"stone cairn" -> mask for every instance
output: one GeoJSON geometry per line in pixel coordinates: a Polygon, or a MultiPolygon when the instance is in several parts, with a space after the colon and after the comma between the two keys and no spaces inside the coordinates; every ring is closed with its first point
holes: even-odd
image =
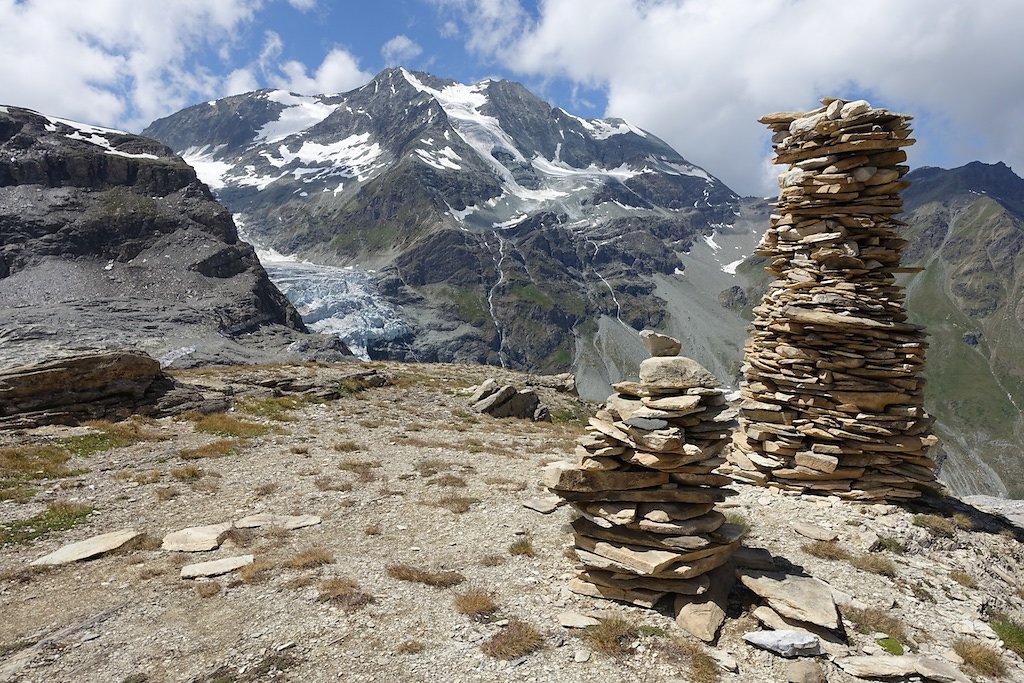
{"type": "Polygon", "coordinates": [[[614,384],[615,392],[589,422],[587,434],[578,441],[576,464],[556,463],[545,472],[545,484],[580,514],[571,524],[575,533],[575,550],[582,567],[568,587],[576,593],[651,607],[668,594],[676,595],[676,612],[721,592],[710,590],[715,582],[707,575],[726,564],[739,544],[743,529],[726,522],[724,515],[713,508],[731,492],[722,488],[732,480],[712,472],[724,462],[719,456],[728,442],[735,423],[735,410],[729,408],[716,378],[692,359],[677,356],[681,346],[677,340],[645,330],[641,335],[652,356],[640,363],[639,381],[614,384]]]}
{"type": "Polygon", "coordinates": [[[864,500],[898,499],[919,497],[921,485],[934,484],[936,464],[925,453],[936,440],[929,432],[931,420],[923,408],[923,379],[919,377],[927,347],[921,327],[907,322],[903,288],[895,283],[894,273],[920,270],[900,267],[901,251],[907,243],[896,232],[903,223],[893,217],[902,211],[906,153],[899,148],[911,145],[909,117],[872,107],[867,102],[826,99],[816,111],[769,114],[759,120],[774,130],[775,164],[792,164],[779,178],[780,196],[758,253],[770,259],[767,271],[776,278],[754,313],[753,327],[746,344],[739,431],[724,472],[744,481],[786,489],[864,500]]]}

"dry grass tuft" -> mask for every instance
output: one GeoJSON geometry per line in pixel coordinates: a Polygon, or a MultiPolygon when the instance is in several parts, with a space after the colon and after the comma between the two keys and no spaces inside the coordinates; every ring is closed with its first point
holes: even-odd
{"type": "Polygon", "coordinates": [[[504,477],[488,477],[483,480],[485,484],[499,488],[503,490],[514,492],[523,491],[529,487],[526,482],[519,480],[512,479],[504,477]]]}
{"type": "Polygon", "coordinates": [[[195,482],[207,475],[204,469],[191,465],[170,469],[170,476],[178,481],[189,482],[195,482]]]}
{"type": "Polygon", "coordinates": [[[513,618],[503,629],[480,646],[481,651],[488,656],[503,660],[513,660],[531,653],[541,648],[543,644],[543,639],[541,635],[535,628],[520,620],[513,618]]]}
{"type": "Polygon", "coordinates": [[[314,577],[307,575],[296,577],[288,581],[284,584],[286,588],[293,589],[298,589],[310,586],[316,583],[316,579],[314,577]]]}
{"type": "Polygon", "coordinates": [[[324,548],[318,547],[311,547],[298,553],[289,559],[285,564],[288,568],[297,569],[304,569],[322,566],[333,563],[335,559],[334,555],[324,548]]]}
{"type": "Polygon", "coordinates": [[[705,652],[702,646],[689,640],[677,637],[664,641],[660,641],[656,646],[668,661],[688,668],[690,675],[686,680],[692,683],[714,683],[720,679],[720,671],[714,659],[705,652]]]}
{"type": "Polygon", "coordinates": [[[364,534],[368,536],[377,536],[382,533],[382,529],[379,523],[373,523],[364,528],[364,534]]]}
{"type": "Polygon", "coordinates": [[[156,495],[159,501],[165,502],[174,498],[180,495],[180,490],[172,486],[167,486],[163,487],[160,487],[155,490],[156,495]]]}
{"type": "Polygon", "coordinates": [[[447,509],[456,514],[461,514],[470,510],[473,503],[479,502],[479,499],[449,493],[441,495],[437,500],[429,503],[431,505],[447,509]]]}
{"type": "Polygon", "coordinates": [[[353,473],[357,481],[365,483],[371,482],[379,479],[381,475],[375,471],[383,466],[380,461],[362,460],[346,460],[338,464],[339,469],[353,473]]]}
{"type": "Polygon", "coordinates": [[[291,446],[289,450],[292,454],[305,455],[309,453],[309,448],[305,446],[291,446]]]}
{"type": "Polygon", "coordinates": [[[202,480],[194,482],[190,485],[193,491],[205,493],[216,493],[220,488],[219,484],[215,481],[210,479],[202,479],[202,480]]]}
{"type": "Polygon", "coordinates": [[[964,638],[959,638],[952,643],[952,649],[963,659],[966,666],[971,670],[983,676],[994,678],[999,678],[1006,674],[1007,668],[999,651],[993,647],[981,642],[964,638]]]}
{"type": "Polygon", "coordinates": [[[868,553],[860,556],[856,556],[850,559],[850,564],[860,570],[874,573],[891,578],[897,577],[897,567],[893,561],[886,557],[876,554],[868,553]]]}
{"type": "Polygon", "coordinates": [[[509,553],[514,556],[518,556],[535,557],[536,555],[531,540],[528,536],[524,536],[512,543],[508,548],[509,553]]]}
{"type": "Polygon", "coordinates": [[[913,517],[913,525],[926,529],[936,537],[951,538],[955,535],[956,525],[954,521],[937,515],[918,514],[913,517]]]}
{"type": "Polygon", "coordinates": [[[344,492],[351,491],[353,487],[351,482],[347,481],[337,481],[328,476],[322,476],[314,479],[314,484],[319,491],[339,491],[344,492]]]}
{"type": "MultiPolygon", "coordinates": [[[[443,471],[454,469],[457,466],[456,463],[438,458],[427,458],[416,463],[414,467],[418,474],[422,477],[426,478],[434,476],[443,471]]],[[[423,444],[408,444],[407,440],[408,445],[423,447],[423,444]]]]}
{"type": "Polygon", "coordinates": [[[259,497],[262,497],[270,495],[274,493],[280,489],[280,484],[277,482],[267,482],[257,487],[254,491],[255,495],[259,497]]]}
{"type": "Polygon", "coordinates": [[[965,571],[961,570],[952,570],[948,576],[961,585],[968,588],[977,588],[977,581],[972,575],[965,571]]]}
{"type": "Polygon", "coordinates": [[[868,608],[860,609],[852,607],[844,607],[841,614],[852,623],[857,631],[865,634],[884,633],[900,642],[905,643],[909,641],[909,636],[902,622],[892,615],[889,611],[878,608],[868,608]]]}
{"type": "Polygon", "coordinates": [[[631,644],[639,637],[639,632],[636,626],[630,622],[619,617],[612,617],[601,621],[598,625],[588,627],[583,630],[582,636],[594,650],[609,656],[616,657],[622,656],[628,652],[631,644]]]}
{"type": "Polygon", "coordinates": [[[481,566],[490,567],[500,566],[506,562],[506,558],[504,556],[496,554],[488,554],[480,557],[479,563],[481,566]]]}
{"type": "Polygon", "coordinates": [[[141,485],[157,483],[162,479],[162,473],[158,470],[150,470],[148,471],[131,475],[130,479],[135,482],[141,485]]]}
{"type": "Polygon", "coordinates": [[[404,581],[420,583],[439,588],[449,588],[464,583],[465,577],[456,571],[430,571],[404,564],[396,565],[389,565],[386,569],[387,574],[393,578],[404,581]]]}
{"type": "Polygon", "coordinates": [[[241,583],[252,585],[260,584],[265,582],[271,578],[272,571],[277,566],[272,561],[265,559],[258,559],[251,563],[241,568],[236,574],[241,583]]]}
{"type": "Polygon", "coordinates": [[[224,413],[213,413],[196,417],[195,426],[196,431],[226,437],[241,437],[248,438],[261,436],[267,434],[270,430],[268,426],[245,421],[224,413]]]}
{"type": "Polygon", "coordinates": [[[426,647],[421,641],[415,640],[407,640],[398,644],[395,648],[395,653],[400,654],[417,654],[425,651],[426,647]]]}
{"type": "Polygon", "coordinates": [[[338,442],[333,445],[333,449],[338,452],[346,453],[359,451],[363,450],[363,446],[357,442],[349,440],[338,442]]]}
{"type": "Polygon", "coordinates": [[[359,589],[358,585],[353,579],[341,577],[324,580],[320,585],[319,590],[318,601],[331,603],[342,607],[350,611],[359,609],[376,601],[374,596],[359,589]]]}
{"type": "Polygon", "coordinates": [[[234,439],[219,439],[195,448],[182,449],[176,454],[183,459],[187,460],[225,457],[239,454],[242,450],[243,446],[240,442],[234,439]]]}
{"type": "Polygon", "coordinates": [[[952,521],[957,528],[966,531],[971,531],[975,530],[975,526],[974,522],[968,514],[959,511],[952,516],[952,521]]]}
{"type": "Polygon", "coordinates": [[[220,584],[214,581],[208,581],[196,584],[194,589],[197,595],[201,598],[209,598],[215,596],[222,591],[220,584]]]}
{"type": "Polygon", "coordinates": [[[165,573],[165,569],[157,566],[149,566],[141,569],[136,577],[141,580],[146,580],[161,576],[165,573]]]}
{"type": "Polygon", "coordinates": [[[470,589],[455,596],[454,605],[457,612],[481,621],[494,614],[498,609],[498,605],[490,593],[482,589],[470,589]]]}
{"type": "Polygon", "coordinates": [[[851,556],[847,550],[833,541],[815,541],[804,545],[800,548],[805,552],[815,557],[831,560],[849,560],[851,556]]]}
{"type": "Polygon", "coordinates": [[[462,477],[451,474],[443,474],[429,481],[428,484],[432,484],[445,487],[466,487],[468,482],[462,477]]]}
{"type": "Polygon", "coordinates": [[[256,534],[252,529],[233,527],[222,535],[222,543],[231,543],[238,547],[245,548],[252,545],[256,538],[256,534]]]}

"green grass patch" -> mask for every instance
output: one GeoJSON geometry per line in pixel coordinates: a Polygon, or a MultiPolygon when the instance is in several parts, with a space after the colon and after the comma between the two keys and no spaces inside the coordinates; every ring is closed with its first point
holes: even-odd
{"type": "Polygon", "coordinates": [[[304,396],[280,396],[276,397],[242,399],[235,403],[235,409],[240,412],[276,421],[293,421],[292,412],[315,401],[310,397],[304,396]]]}
{"type": "Polygon", "coordinates": [[[89,456],[94,454],[146,441],[163,440],[167,438],[155,431],[147,429],[140,422],[132,420],[116,423],[105,421],[94,421],[83,424],[92,430],[90,433],[62,438],[58,442],[59,446],[77,456],[89,456]]]}
{"type": "Polygon", "coordinates": [[[876,643],[889,654],[898,656],[906,654],[904,648],[900,641],[891,637],[877,639],[876,643]]]}
{"type": "Polygon", "coordinates": [[[1024,658],[1024,625],[1014,621],[1003,615],[999,615],[990,622],[990,626],[1003,642],[1005,647],[1024,658]]]}
{"type": "Polygon", "coordinates": [[[25,445],[0,448],[0,501],[7,500],[22,503],[29,501],[35,494],[35,487],[32,482],[69,476],[82,473],[86,470],[71,470],[66,466],[70,456],[67,450],[51,445],[25,445]]]}
{"type": "Polygon", "coordinates": [[[92,511],[91,507],[79,504],[58,501],[50,504],[47,510],[30,518],[0,524],[0,547],[12,544],[26,544],[51,532],[69,529],[84,521],[92,511]]]}

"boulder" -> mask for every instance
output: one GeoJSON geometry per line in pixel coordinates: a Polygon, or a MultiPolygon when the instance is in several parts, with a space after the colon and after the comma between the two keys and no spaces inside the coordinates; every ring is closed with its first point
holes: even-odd
{"type": "Polygon", "coordinates": [[[665,357],[676,356],[680,353],[682,345],[679,340],[667,335],[661,334],[649,329],[645,329],[639,333],[640,338],[651,357],[665,357]]]}
{"type": "Polygon", "coordinates": [[[678,356],[674,357],[652,357],[641,362],[639,369],[640,382],[649,387],[660,389],[687,389],[700,387],[711,388],[717,387],[719,383],[715,377],[696,361],[685,357],[678,356]]]}
{"type": "Polygon", "coordinates": [[[821,654],[821,648],[817,637],[805,631],[785,630],[761,631],[744,633],[743,638],[746,642],[784,657],[816,656],[821,654]]]}

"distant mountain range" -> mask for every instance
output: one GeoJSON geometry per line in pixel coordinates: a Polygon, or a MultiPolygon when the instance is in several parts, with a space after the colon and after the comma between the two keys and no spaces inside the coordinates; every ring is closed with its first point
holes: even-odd
{"type": "Polygon", "coordinates": [[[765,219],[764,202],[742,199],[711,174],[689,162],[659,138],[620,119],[582,119],[545,103],[516,82],[488,80],[468,85],[398,68],[384,71],[362,88],[339,95],[307,97],[267,89],[194,106],[155,122],[143,132],[177,149],[219,196],[254,242],[323,267],[319,279],[307,265],[301,277],[285,262],[269,266],[314,329],[337,329],[354,307],[335,312],[323,300],[352,293],[361,301],[384,301],[351,344],[371,357],[492,363],[537,371],[577,370],[584,394],[602,396],[610,382],[632,371],[644,354],[635,332],[645,326],[664,328],[703,348],[710,366],[726,377],[736,376],[745,323],[738,309],[722,309],[718,294],[738,283],[732,270],[752,250],[765,219]]]}

